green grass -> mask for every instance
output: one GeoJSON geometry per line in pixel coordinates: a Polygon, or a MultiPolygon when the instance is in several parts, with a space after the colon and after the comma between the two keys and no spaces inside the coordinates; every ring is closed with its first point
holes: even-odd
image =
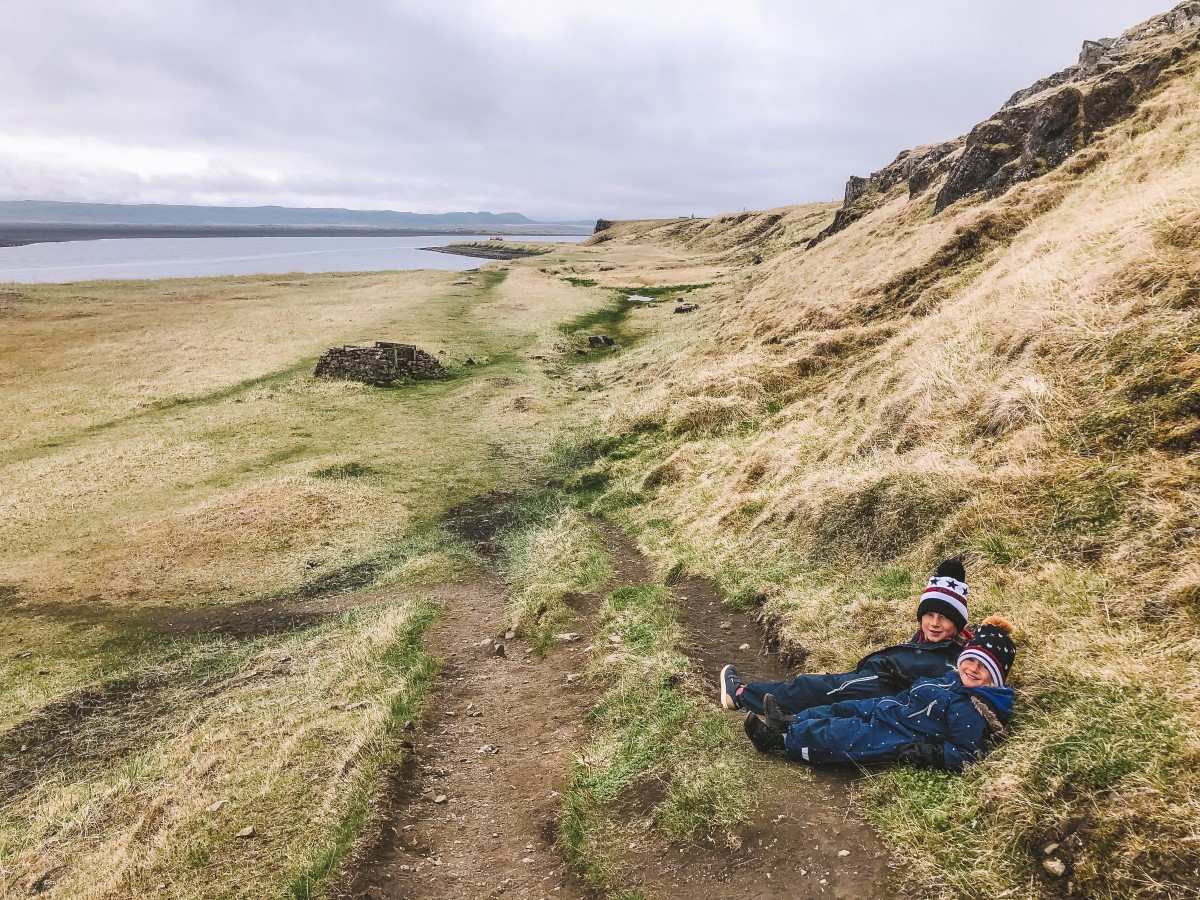
{"type": "Polygon", "coordinates": [[[912,596],[918,583],[917,576],[907,568],[895,566],[888,566],[875,573],[869,580],[867,590],[872,595],[894,600],[904,599],[912,596]]]}
{"type": "Polygon", "coordinates": [[[574,595],[596,591],[611,575],[610,561],[595,525],[579,511],[535,495],[526,501],[518,516],[518,524],[500,536],[503,558],[502,568],[511,590],[507,611],[509,625],[527,637],[539,653],[545,652],[553,642],[556,633],[568,630],[574,615],[567,601],[574,595]]]}
{"type": "Polygon", "coordinates": [[[590,714],[593,736],[573,766],[561,808],[559,845],[566,859],[580,875],[610,896],[633,887],[625,883],[620,862],[620,834],[652,826],[667,840],[686,840],[744,820],[750,808],[748,776],[734,753],[735,736],[727,719],[702,702],[687,687],[689,661],[680,650],[681,633],[673,600],[664,584],[643,584],[620,588],[608,595],[601,609],[595,666],[609,686],[590,714]],[[656,786],[665,785],[665,793],[655,800],[656,786]]]}
{"type": "Polygon", "coordinates": [[[403,758],[402,735],[404,722],[418,718],[430,685],[438,670],[437,662],[423,649],[423,635],[440,610],[435,603],[424,601],[399,632],[390,646],[378,656],[374,673],[377,679],[403,684],[403,688],[394,692],[389,702],[384,732],[370,754],[361,764],[345,804],[345,809],[325,840],[290,879],[285,893],[294,900],[313,900],[352,847],[373,814],[372,803],[387,772],[394,771],[403,758]]]}
{"type": "Polygon", "coordinates": [[[336,480],[340,479],[369,477],[377,474],[377,470],[367,465],[352,461],[319,468],[310,473],[313,478],[336,480]]]}
{"type": "MultiPolygon", "coordinates": [[[[634,293],[660,298],[673,294],[709,287],[709,283],[689,285],[676,285],[648,288],[620,288],[608,289],[613,298],[608,302],[561,324],[558,329],[581,349],[586,349],[586,338],[592,334],[605,334],[613,338],[619,348],[627,349],[635,345],[644,335],[643,330],[633,327],[630,322],[630,316],[636,305],[628,302],[629,296],[634,293]]],[[[587,357],[569,357],[567,362],[586,361],[597,357],[590,353],[587,357]]],[[[585,279],[568,279],[574,283],[588,281],[585,279]]],[[[582,286],[593,286],[593,282],[582,286]]]]}
{"type": "Polygon", "coordinates": [[[314,367],[316,358],[304,358],[280,369],[224,386],[203,394],[169,397],[149,402],[135,411],[89,425],[83,428],[54,435],[51,439],[6,452],[1,457],[5,463],[19,462],[40,456],[44,450],[64,448],[130,425],[135,425],[150,419],[159,420],[163,414],[200,409],[206,406],[241,397],[254,390],[281,385],[314,367]]]}
{"type": "Polygon", "coordinates": [[[712,282],[704,283],[678,284],[651,287],[643,286],[613,288],[619,293],[626,297],[633,294],[657,298],[664,298],[679,294],[685,294],[693,291],[707,288],[712,286],[712,282]]]}
{"type": "Polygon", "coordinates": [[[451,533],[438,523],[417,528],[385,546],[375,559],[379,566],[379,573],[372,582],[376,587],[420,586],[446,581],[457,581],[474,574],[482,568],[483,562],[473,547],[460,537],[451,533]]]}
{"type": "Polygon", "coordinates": [[[560,324],[559,329],[566,336],[576,338],[599,332],[607,333],[615,339],[619,337],[627,341],[630,336],[624,334],[623,329],[631,309],[620,297],[560,324]]]}
{"type": "Polygon", "coordinates": [[[901,767],[876,774],[867,783],[871,817],[904,854],[930,875],[935,871],[962,895],[994,895],[1044,881],[1040,866],[1043,847],[1053,842],[1063,846],[1058,855],[1070,859],[1078,896],[1117,897],[1161,863],[1155,854],[1173,852],[1146,844],[1144,838],[1170,828],[1170,805],[1177,802],[1174,773],[1183,763],[1185,730],[1166,700],[1151,691],[1123,684],[1061,681],[1038,695],[1023,694],[1017,724],[1025,740],[1004,745],[983,763],[962,777],[901,767]],[[1140,852],[1120,854],[1118,845],[1131,839],[1140,852]],[[1114,805],[1125,806],[1120,815],[1109,818],[1099,812],[1114,805]],[[999,778],[1003,790],[987,790],[987,782],[999,778]]]}

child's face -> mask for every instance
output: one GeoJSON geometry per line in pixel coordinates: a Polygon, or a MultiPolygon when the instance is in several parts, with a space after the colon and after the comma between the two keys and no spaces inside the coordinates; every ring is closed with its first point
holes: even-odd
{"type": "Polygon", "coordinates": [[[965,687],[976,688],[992,685],[992,678],[984,665],[975,659],[968,658],[959,662],[958,667],[960,679],[965,687]]]}
{"type": "Polygon", "coordinates": [[[920,627],[925,640],[932,642],[937,642],[953,638],[958,632],[957,626],[948,618],[938,612],[927,612],[921,616],[920,627]]]}

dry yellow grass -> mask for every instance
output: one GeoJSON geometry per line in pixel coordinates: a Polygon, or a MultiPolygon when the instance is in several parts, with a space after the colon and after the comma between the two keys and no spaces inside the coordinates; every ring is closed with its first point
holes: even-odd
{"type": "MultiPolygon", "coordinates": [[[[931,218],[928,203],[898,195],[843,232],[807,251],[786,249],[697,296],[703,308],[612,366],[603,378],[614,400],[606,428],[622,451],[600,461],[620,513],[653,552],[718,577],[739,599],[763,601],[766,618],[792,649],[804,648],[810,670],[845,667],[871,647],[911,632],[913,593],[934,562],[952,552],[966,555],[975,617],[1002,611],[1020,625],[1018,732],[1007,746],[959,782],[898,772],[878,777],[876,816],[935,892],[1052,895],[1061,888],[1039,868],[1041,845],[1062,842],[1076,890],[1092,896],[1178,896],[1200,889],[1200,699],[1196,674],[1200,411],[1195,375],[1200,371],[1200,251],[1196,228],[1200,197],[1200,77],[1188,62],[1137,113],[1061,169],[995,199],[960,203],[931,218]]],[[[630,222],[603,247],[662,238],[671,225],[630,222]]],[[[731,233],[727,255],[747,252],[731,233]]]]}
{"type": "MultiPolygon", "coordinates": [[[[239,647],[218,641],[191,646],[181,658],[162,664],[163,682],[150,703],[129,703],[100,739],[114,746],[128,733],[136,734],[137,750],[101,764],[82,762],[39,780],[29,791],[7,802],[0,837],[6,895],[19,896],[38,886],[55,897],[268,897],[318,864],[340,825],[366,802],[380,766],[393,760],[397,713],[413,709],[431,669],[414,644],[432,611],[427,602],[411,600],[364,612],[291,637],[239,647]],[[208,676],[197,681],[196,668],[208,676]]],[[[95,721],[81,721],[71,727],[96,728],[95,721]]]]}
{"type": "Polygon", "coordinates": [[[162,604],[237,599],[345,564],[416,515],[436,516],[426,502],[451,503],[539,444],[534,425],[561,404],[542,397],[554,386],[547,373],[517,354],[551,331],[555,320],[587,308],[589,298],[528,270],[497,286],[454,287],[455,272],[307,277],[300,288],[220,280],[158,283],[159,296],[145,284],[31,287],[15,305],[14,328],[0,337],[4,387],[0,418],[8,433],[0,459],[0,536],[5,586],[26,601],[162,604]],[[316,353],[332,343],[375,337],[410,339],[461,364],[468,355],[492,365],[470,380],[391,391],[313,380],[306,375],[316,353]],[[335,480],[313,478],[313,473],[349,460],[371,468],[377,477],[335,480]],[[60,320],[83,304],[97,307],[87,319],[60,320]],[[74,299],[81,289],[104,301],[74,299]],[[472,453],[483,459],[483,471],[468,462],[472,453]]]}

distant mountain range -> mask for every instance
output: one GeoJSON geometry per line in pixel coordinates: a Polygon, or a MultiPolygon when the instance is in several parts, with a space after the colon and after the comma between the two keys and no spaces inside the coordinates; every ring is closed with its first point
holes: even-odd
{"type": "Polygon", "coordinates": [[[457,230],[465,226],[480,226],[490,230],[499,226],[566,225],[590,229],[592,221],[537,222],[518,212],[453,212],[430,214],[385,210],[355,210],[335,208],[296,208],[276,206],[233,207],[145,204],[136,205],[46,201],[0,201],[0,224],[119,225],[152,226],[282,226],[445,229],[457,230]]]}

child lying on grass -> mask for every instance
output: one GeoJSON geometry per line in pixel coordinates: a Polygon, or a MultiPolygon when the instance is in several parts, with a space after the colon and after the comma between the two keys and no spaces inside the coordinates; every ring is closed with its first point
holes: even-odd
{"type": "Polygon", "coordinates": [[[1001,738],[1011,714],[1013,693],[1004,683],[1015,657],[1010,624],[1001,617],[987,618],[959,657],[956,671],[938,678],[921,678],[911,689],[892,697],[837,702],[791,715],[780,709],[770,694],[765,699],[765,722],[751,711],[744,724],[747,734],[759,752],[785,753],[791,759],[815,764],[907,762],[959,772],[969,763],[981,758],[994,742],[1001,738]]]}
{"type": "Polygon", "coordinates": [[[917,611],[918,630],[910,642],[875,651],[862,659],[852,673],[802,675],[788,682],[742,682],[734,666],[726,665],[721,672],[720,702],[726,709],[744,709],[763,714],[763,698],[770,693],[783,711],[793,713],[815,706],[821,706],[835,701],[889,696],[909,687],[919,678],[939,677],[954,669],[959,653],[972,633],[966,628],[968,619],[966,572],[958,560],[947,560],[940,565],[920,596],[917,611]]]}

